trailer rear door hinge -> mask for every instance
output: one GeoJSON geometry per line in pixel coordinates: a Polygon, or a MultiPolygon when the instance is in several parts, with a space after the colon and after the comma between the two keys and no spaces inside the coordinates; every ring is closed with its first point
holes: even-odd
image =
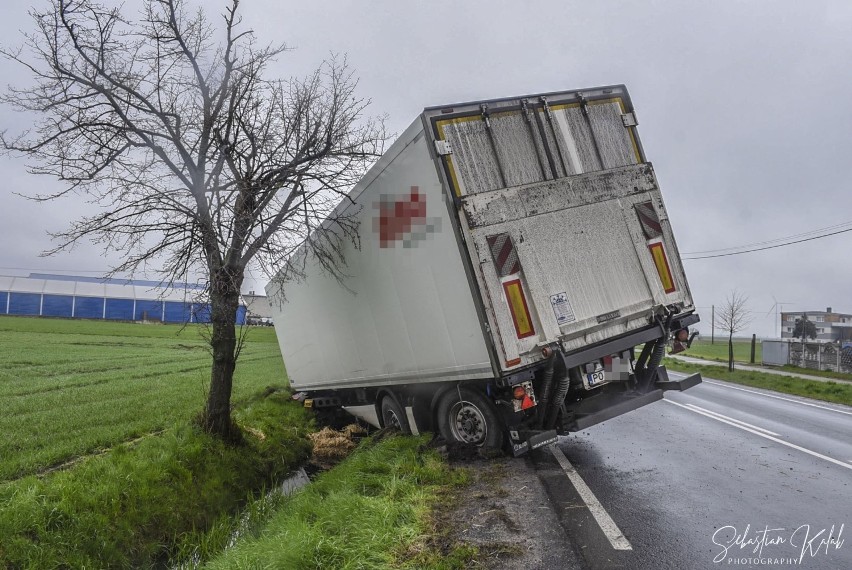
{"type": "Polygon", "coordinates": [[[435,148],[438,155],[441,156],[452,155],[452,148],[449,142],[444,140],[435,140],[435,148]]]}
{"type": "Polygon", "coordinates": [[[621,115],[622,122],[624,127],[634,127],[638,125],[638,120],[634,112],[631,112],[621,115]]]}

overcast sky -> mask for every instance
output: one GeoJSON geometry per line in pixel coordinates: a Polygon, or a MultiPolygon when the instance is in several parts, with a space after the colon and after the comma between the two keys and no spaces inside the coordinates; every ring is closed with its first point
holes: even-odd
{"type": "MultiPolygon", "coordinates": [[[[639,118],[639,131],[647,156],[654,165],[682,254],[759,242],[852,221],[848,167],[852,151],[852,2],[648,1],[644,2],[570,1],[527,2],[479,1],[414,1],[326,2],[243,0],[244,19],[262,41],[284,41],[294,49],[278,60],[278,75],[305,75],[332,52],[345,53],[360,77],[360,95],[372,100],[372,113],[387,114],[390,131],[401,133],[424,107],[464,101],[623,83],[628,87],[639,118]]],[[[748,331],[763,336],[776,335],[774,298],[788,310],[833,310],[852,313],[852,232],[814,241],[750,254],[685,262],[688,279],[704,324],[701,332],[709,336],[710,306],[720,306],[733,288],[747,295],[754,320],[748,331]]],[[[38,256],[51,243],[45,232],[63,227],[78,207],[72,202],[36,205],[12,194],[56,183],[27,175],[20,161],[0,158],[0,178],[4,183],[0,219],[4,246],[0,252],[0,274],[25,274],[32,271],[104,272],[107,262],[95,246],[47,259],[38,256]]],[[[31,27],[26,3],[6,1],[0,5],[0,37],[6,46],[18,43],[18,30],[31,27]]],[[[27,119],[0,107],[0,126],[14,130],[27,123],[27,119]]],[[[3,61],[0,72],[6,83],[23,78],[22,71],[3,61]]],[[[205,0],[212,14],[221,11],[222,2],[205,0]]],[[[136,0],[126,0],[125,6],[135,12],[136,0]]]]}

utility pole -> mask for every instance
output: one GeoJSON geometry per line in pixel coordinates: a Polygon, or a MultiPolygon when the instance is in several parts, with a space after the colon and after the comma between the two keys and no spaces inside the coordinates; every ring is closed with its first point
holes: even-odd
{"type": "Polygon", "coordinates": [[[711,344],[714,344],[715,321],[715,306],[711,304],[711,344]]]}
{"type": "Polygon", "coordinates": [[[751,344],[750,363],[753,364],[755,363],[756,337],[756,334],[753,334],[752,337],[751,344]]]}

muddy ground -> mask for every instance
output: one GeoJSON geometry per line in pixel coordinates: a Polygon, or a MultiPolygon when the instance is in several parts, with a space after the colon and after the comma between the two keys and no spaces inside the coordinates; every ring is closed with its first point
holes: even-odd
{"type": "MultiPolygon", "coordinates": [[[[473,447],[448,447],[440,440],[434,440],[428,446],[437,448],[452,467],[468,470],[472,482],[440,501],[433,518],[434,534],[429,540],[433,547],[448,553],[459,545],[469,544],[478,548],[479,555],[472,567],[498,570],[577,569],[581,568],[535,471],[528,459],[508,457],[500,452],[486,457],[473,447]]],[[[315,447],[308,471],[312,475],[332,467],[351,453],[367,431],[355,425],[349,425],[338,431],[328,427],[310,436],[315,447]]],[[[383,430],[372,435],[380,438],[392,432],[383,430]]]]}
{"type": "Polygon", "coordinates": [[[472,475],[472,484],[461,491],[454,505],[446,505],[439,517],[452,529],[450,536],[455,541],[477,545],[482,555],[478,561],[482,568],[500,570],[531,569],[579,569],[580,567],[551,506],[545,491],[531,465],[523,458],[511,458],[504,456],[487,459],[476,456],[454,457],[450,454],[449,461],[452,466],[469,469],[472,475]]]}

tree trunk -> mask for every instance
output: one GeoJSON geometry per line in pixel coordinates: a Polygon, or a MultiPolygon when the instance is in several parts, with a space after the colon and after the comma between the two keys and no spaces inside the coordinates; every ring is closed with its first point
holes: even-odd
{"type": "Polygon", "coordinates": [[[243,270],[233,268],[223,268],[213,274],[210,284],[211,322],[212,330],[210,341],[213,358],[209,393],[203,419],[203,427],[208,432],[219,436],[226,440],[237,440],[239,435],[232,423],[230,414],[233,377],[236,364],[237,339],[236,334],[236,320],[240,290],[243,279],[243,270]]]}
{"type": "Polygon", "coordinates": [[[732,331],[729,336],[729,341],[728,346],[729,348],[728,369],[730,372],[734,371],[734,355],[732,337],[732,331]]]}

